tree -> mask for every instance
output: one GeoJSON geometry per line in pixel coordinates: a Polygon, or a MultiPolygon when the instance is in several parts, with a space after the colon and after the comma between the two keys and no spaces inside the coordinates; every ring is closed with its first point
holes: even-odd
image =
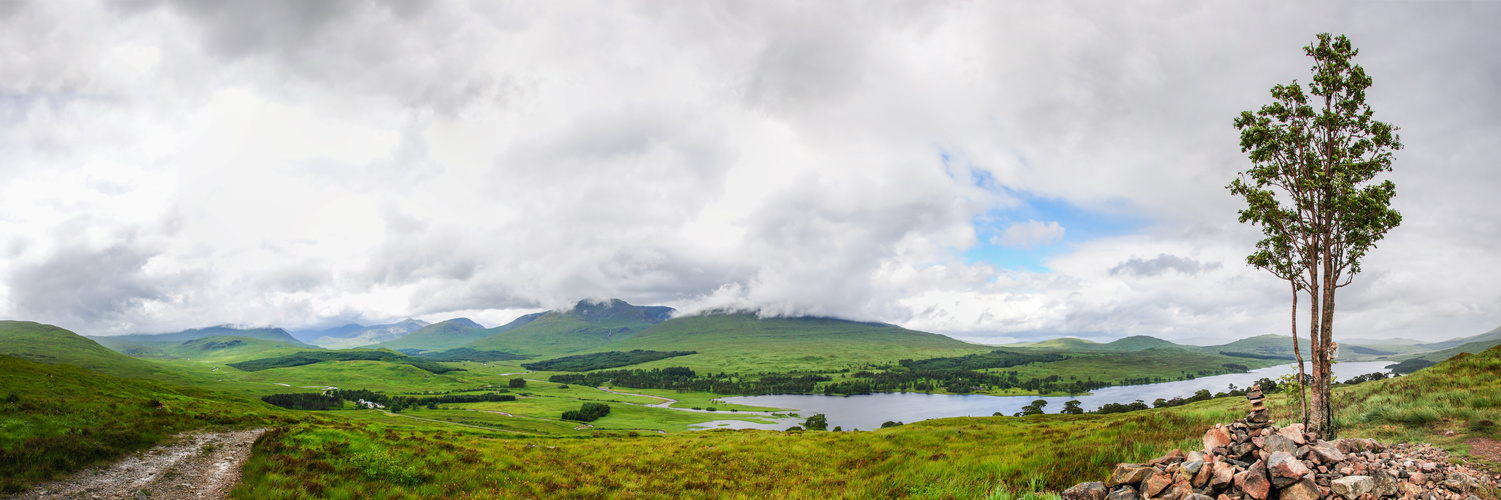
{"type": "Polygon", "coordinates": [[[526,379],[518,377],[509,380],[508,385],[511,388],[524,388],[526,385],[526,379]]]}
{"type": "Polygon", "coordinates": [[[815,414],[805,420],[803,427],[809,430],[822,431],[827,430],[827,420],[825,414],[815,414]]]}
{"type": "Polygon", "coordinates": [[[1081,402],[1077,400],[1069,400],[1064,403],[1064,407],[1061,413],[1074,415],[1083,414],[1084,412],[1080,406],[1081,402]]]}
{"type": "Polygon", "coordinates": [[[1331,364],[1337,345],[1332,339],[1336,290],[1349,285],[1361,270],[1361,260],[1402,218],[1390,205],[1396,189],[1390,180],[1375,182],[1375,176],[1391,170],[1393,152],[1402,148],[1395,126],[1374,120],[1364,92],[1373,82],[1361,67],[1350,62],[1359,53],[1346,37],[1322,33],[1303,52],[1314,59],[1308,93],[1296,81],[1270,89],[1274,101],[1254,112],[1245,110],[1233,121],[1241,136],[1241,148],[1253,164],[1227,187],[1246,201],[1247,207],[1239,211],[1239,221],[1261,227],[1264,236],[1246,262],[1289,282],[1294,298],[1294,336],[1296,332],[1296,299],[1300,292],[1310,297],[1311,397],[1306,407],[1309,430],[1330,439],[1337,437],[1330,394],[1331,364]]]}

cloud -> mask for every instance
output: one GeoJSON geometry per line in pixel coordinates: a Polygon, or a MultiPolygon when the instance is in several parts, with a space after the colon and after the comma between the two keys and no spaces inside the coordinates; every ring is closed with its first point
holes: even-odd
{"type": "Polygon", "coordinates": [[[1002,246],[1025,249],[1056,243],[1064,237],[1065,229],[1055,221],[1040,222],[1035,220],[1030,220],[1024,223],[1019,222],[1011,224],[1002,232],[991,239],[991,243],[1002,246]]]}
{"type": "Polygon", "coordinates": [[[1501,188],[1495,165],[1501,58],[1494,32],[1501,4],[1225,3],[1189,9],[1171,1],[1128,4],[1006,3],[951,4],[615,3],[602,5],[352,1],[27,3],[0,7],[0,108],[0,316],[53,321],[85,333],[157,331],[224,323],[307,326],[463,315],[499,324],[506,316],[605,296],[690,310],[723,307],[883,321],[975,339],[1146,334],[1181,340],[1281,332],[1287,294],[1273,277],[1239,264],[1253,247],[1258,232],[1235,222],[1239,202],[1223,186],[1247,165],[1230,119],[1269,100],[1270,86],[1308,77],[1302,47],[1320,30],[1349,33],[1375,83],[1369,95],[1379,115],[1401,127],[1405,144],[1392,175],[1405,221],[1366,259],[1366,274],[1340,292],[1340,326],[1370,336],[1472,334],[1495,327],[1501,307],[1495,216],[1483,200],[1501,188]],[[1048,200],[1095,217],[1050,213],[1027,200],[1048,200]],[[1046,266],[1023,266],[1005,259],[1023,252],[1046,266]],[[993,261],[967,260],[998,244],[993,261]],[[1099,228],[1119,219],[1133,221],[1128,229],[1099,228]]]}
{"type": "Polygon", "coordinates": [[[1205,263],[1189,258],[1159,253],[1158,257],[1148,260],[1134,257],[1118,264],[1110,269],[1109,273],[1112,277],[1122,275],[1140,277],[1149,277],[1158,276],[1173,271],[1186,275],[1195,275],[1205,272],[1220,269],[1223,265],[1218,262],[1205,263]]]}

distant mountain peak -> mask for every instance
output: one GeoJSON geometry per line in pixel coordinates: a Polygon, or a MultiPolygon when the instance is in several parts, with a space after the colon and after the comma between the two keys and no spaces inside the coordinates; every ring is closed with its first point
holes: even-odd
{"type": "Polygon", "coordinates": [[[483,329],[483,326],[467,318],[459,317],[461,318],[455,318],[440,322],[437,324],[449,325],[463,328],[476,329],[483,329]]]}
{"type": "Polygon", "coordinates": [[[582,320],[597,323],[606,321],[627,320],[636,320],[654,324],[670,319],[675,309],[663,306],[636,306],[619,299],[608,299],[604,300],[584,299],[575,304],[571,310],[559,311],[560,314],[572,315],[582,320]]]}

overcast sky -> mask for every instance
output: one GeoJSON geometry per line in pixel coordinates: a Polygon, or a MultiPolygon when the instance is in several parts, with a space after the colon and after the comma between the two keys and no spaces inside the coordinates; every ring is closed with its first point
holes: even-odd
{"type": "Polygon", "coordinates": [[[1270,86],[1308,78],[1311,61],[1300,50],[1322,32],[1349,34],[1374,82],[1368,101],[1403,137],[1392,174],[1404,222],[1367,259],[1364,272],[1338,296],[1336,337],[1437,339],[1473,335],[1501,325],[1501,167],[1501,2],[742,2],[282,2],[0,2],[0,317],[52,323],[85,334],[159,332],[221,324],[309,327],[465,316],[492,327],[524,313],[607,297],[692,311],[727,308],[881,321],[986,343],[1072,335],[1101,340],[1141,334],[1199,344],[1288,330],[1289,286],[1243,263],[1260,232],[1236,222],[1239,201],[1224,188],[1247,165],[1231,120],[1270,101],[1270,86]]]}

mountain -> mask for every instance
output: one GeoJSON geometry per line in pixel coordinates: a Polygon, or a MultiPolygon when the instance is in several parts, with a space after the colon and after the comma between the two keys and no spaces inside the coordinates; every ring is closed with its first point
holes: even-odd
{"type": "Polygon", "coordinates": [[[1457,338],[1442,342],[1422,344],[1418,344],[1419,347],[1434,351],[1439,351],[1458,347],[1467,344],[1492,342],[1501,343],[1501,326],[1485,333],[1469,337],[1457,338]]]}
{"type": "Polygon", "coordinates": [[[636,306],[617,299],[604,301],[580,301],[572,309],[548,311],[532,317],[522,324],[487,330],[487,335],[464,346],[474,349],[500,351],[529,355],[553,355],[580,352],[624,340],[670,318],[674,310],[668,307],[656,306],[636,306]]]}
{"type": "Polygon", "coordinates": [[[456,318],[426,326],[397,339],[365,347],[393,349],[445,350],[453,348],[487,336],[489,331],[479,324],[466,318],[456,318]]]}
{"type": "Polygon", "coordinates": [[[1085,352],[1136,352],[1151,349],[1194,349],[1194,347],[1181,345],[1169,341],[1148,336],[1139,335],[1122,338],[1108,343],[1100,343],[1084,339],[1069,337],[1057,338],[1033,343],[1008,345],[1003,347],[1018,349],[1033,350],[1085,352]]]}
{"type": "Polygon", "coordinates": [[[122,352],[134,350],[142,353],[160,350],[190,340],[218,336],[228,336],[245,337],[284,342],[300,347],[312,348],[316,347],[304,343],[291,336],[288,332],[280,328],[264,328],[242,329],[229,326],[216,326],[206,328],[185,330],[180,332],[156,334],[133,334],[113,336],[99,336],[90,338],[111,349],[122,352]]]}
{"type": "Polygon", "coordinates": [[[430,325],[426,322],[413,319],[409,319],[398,323],[361,327],[352,331],[341,331],[339,336],[322,336],[315,339],[312,343],[319,346],[332,349],[344,349],[365,346],[398,339],[430,325]]]}
{"type": "Polygon", "coordinates": [[[309,351],[323,351],[323,349],[300,347],[284,342],[247,337],[227,336],[216,336],[190,340],[161,350],[164,355],[196,361],[220,364],[254,359],[280,356],[309,351]]]}
{"type": "Polygon", "coordinates": [[[354,323],[344,325],[325,329],[315,329],[293,330],[288,333],[301,342],[312,343],[316,340],[323,337],[327,337],[339,339],[353,337],[357,335],[367,327],[354,323]]]}
{"type": "Polygon", "coordinates": [[[129,378],[175,379],[176,375],[163,367],[113,351],[88,338],[56,326],[24,321],[0,321],[0,353],[28,360],[50,364],[68,364],[111,375],[129,378]]]}
{"type": "Polygon", "coordinates": [[[753,373],[836,368],[872,364],[893,364],[902,359],[919,359],[990,352],[994,347],[967,343],[942,335],[909,330],[890,324],[861,322],[822,317],[786,317],[760,318],[752,314],[737,313],[733,314],[703,314],[680,317],[661,322],[631,336],[596,348],[593,352],[642,350],[661,351],[697,351],[695,354],[646,363],[631,368],[686,366],[700,371],[753,373]]]}

